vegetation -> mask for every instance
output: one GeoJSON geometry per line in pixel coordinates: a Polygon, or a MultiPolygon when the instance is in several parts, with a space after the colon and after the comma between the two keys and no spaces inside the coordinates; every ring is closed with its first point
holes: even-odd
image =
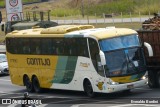
{"type": "MultiPolygon", "coordinates": [[[[35,6],[35,5],[39,7],[39,9],[46,9],[46,5],[48,10],[49,9],[52,10],[51,13],[52,16],[60,17],[69,16],[76,16],[81,14],[84,13],[84,15],[94,16],[96,12],[97,17],[98,16],[102,16],[103,13],[107,14],[111,14],[113,13],[117,16],[121,14],[122,11],[123,15],[124,15],[128,16],[131,11],[132,15],[134,14],[138,15],[140,11],[141,15],[146,15],[156,13],[160,11],[160,0],[54,0],[54,2],[51,1],[47,3],[48,2],[45,2],[37,4],[31,4],[31,6],[35,6]]],[[[39,0],[21,0],[24,2],[22,3],[41,1],[39,0]]],[[[3,6],[5,0],[0,0],[0,6],[3,6]]],[[[23,6],[25,12],[28,8],[29,10],[28,5],[27,6],[23,6]]],[[[32,9],[31,7],[30,9],[32,9]]]]}
{"type": "Polygon", "coordinates": [[[140,12],[144,15],[148,15],[150,11],[150,14],[152,14],[156,12],[157,13],[160,9],[159,4],[160,6],[160,0],[112,0],[112,2],[104,3],[103,3],[96,5],[97,4],[89,6],[87,10],[86,9],[86,13],[88,10],[88,14],[90,14],[90,15],[95,13],[100,14],[104,13],[111,14],[109,13],[121,14],[119,13],[123,12],[123,14],[127,14],[131,12],[136,14],[140,12]]]}
{"type": "Polygon", "coordinates": [[[135,22],[133,23],[119,23],[111,24],[113,23],[102,24],[104,23],[100,24],[92,24],[97,28],[101,28],[105,27],[114,26],[119,28],[123,27],[124,28],[129,28],[137,30],[141,28],[141,23],[135,22]]]}
{"type": "Polygon", "coordinates": [[[159,12],[160,10],[160,6],[159,8],[160,2],[160,0],[59,0],[56,1],[58,2],[53,4],[55,5],[59,5],[55,7],[57,8],[50,9],[54,11],[52,11],[52,15],[55,16],[64,17],[64,15],[67,16],[74,15],[78,15],[84,13],[84,15],[94,16],[96,12],[97,16],[102,16],[103,13],[108,14],[110,14],[115,13],[113,14],[117,16],[120,15],[122,13],[127,16],[128,15],[129,15],[131,11],[132,15],[134,14],[138,15],[140,11],[141,15],[147,15],[159,12]],[[62,3],[63,1],[63,5],[62,3]]]}

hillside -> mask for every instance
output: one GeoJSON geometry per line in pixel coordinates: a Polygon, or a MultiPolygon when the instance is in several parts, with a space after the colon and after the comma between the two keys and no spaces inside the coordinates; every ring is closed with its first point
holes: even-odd
{"type": "MultiPolygon", "coordinates": [[[[83,11],[84,15],[89,14],[87,15],[94,16],[96,12],[97,15],[102,15],[103,13],[108,14],[114,13],[118,15],[119,14],[122,12],[124,13],[122,14],[129,14],[129,12],[132,12],[133,14],[137,14],[140,12],[145,15],[146,14],[151,13],[149,14],[157,13],[160,9],[159,4],[160,6],[160,0],[121,0],[47,0],[48,2],[35,3],[33,4],[23,5],[23,10],[25,14],[25,11],[29,11],[34,9],[36,7],[37,10],[43,10],[50,9],[51,11],[51,15],[53,16],[64,17],[65,14],[65,16],[78,15],[82,14],[83,11]]],[[[3,20],[5,20],[5,8],[3,8],[1,9],[3,16],[3,20]]]]}

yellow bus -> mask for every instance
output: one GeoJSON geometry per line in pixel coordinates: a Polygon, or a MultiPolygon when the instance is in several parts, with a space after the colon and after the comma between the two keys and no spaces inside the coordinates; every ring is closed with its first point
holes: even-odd
{"type": "MultiPolygon", "coordinates": [[[[145,61],[143,53],[142,44],[139,39],[136,31],[130,29],[124,28],[117,28],[113,27],[103,28],[95,28],[91,25],[62,25],[58,26],[49,28],[36,28],[18,31],[14,31],[7,34],[6,39],[6,51],[8,62],[10,75],[12,83],[18,85],[26,86],[26,88],[30,93],[31,91],[40,92],[44,88],[48,88],[69,90],[84,91],[88,96],[93,97],[97,93],[111,93],[113,92],[129,90],[134,88],[143,86],[147,84],[147,78],[145,61]]],[[[145,43],[149,51],[149,55],[152,56],[152,50],[149,44],[145,43]]]]}

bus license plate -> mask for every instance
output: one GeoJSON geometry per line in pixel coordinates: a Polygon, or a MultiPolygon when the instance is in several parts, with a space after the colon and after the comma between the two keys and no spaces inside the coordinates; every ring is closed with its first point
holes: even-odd
{"type": "Polygon", "coordinates": [[[127,88],[132,89],[130,88],[134,88],[134,85],[127,85],[127,88]]]}

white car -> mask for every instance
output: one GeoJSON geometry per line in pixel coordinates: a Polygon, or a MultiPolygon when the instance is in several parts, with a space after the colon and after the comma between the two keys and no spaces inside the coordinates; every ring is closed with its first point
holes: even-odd
{"type": "Polygon", "coordinates": [[[8,65],[7,59],[5,54],[0,54],[0,74],[9,74],[8,65]]]}

